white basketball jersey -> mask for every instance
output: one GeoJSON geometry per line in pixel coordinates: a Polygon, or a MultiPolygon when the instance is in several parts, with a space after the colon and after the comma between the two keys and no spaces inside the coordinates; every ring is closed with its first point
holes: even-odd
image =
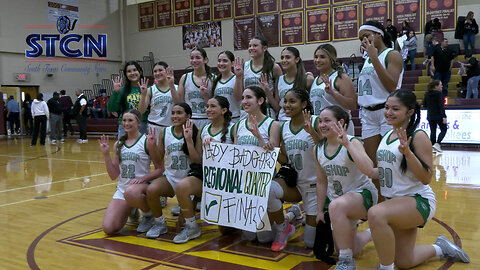
{"type": "Polygon", "coordinates": [[[148,121],[162,126],[172,126],[171,119],[171,114],[173,106],[173,102],[171,94],[171,90],[169,89],[164,92],[159,89],[156,85],[152,85],[150,89],[151,93],[150,108],[150,112],[148,116],[148,121]]]}
{"type": "Polygon", "coordinates": [[[232,144],[233,140],[231,131],[235,124],[231,122],[227,128],[228,132],[225,134],[225,142],[222,142],[221,139],[223,135],[222,134],[222,130],[213,135],[211,132],[211,123],[203,127],[201,131],[201,138],[202,144],[205,139],[209,137],[213,138],[216,142],[220,142],[228,144],[232,144]]]}
{"type": "MultiPolygon", "coordinates": [[[[316,145],[312,136],[302,128],[296,132],[292,131],[291,126],[291,120],[289,120],[282,125],[282,130],[281,134],[283,139],[289,163],[294,167],[298,174],[298,186],[308,182],[316,183],[316,170],[315,159],[313,154],[313,150],[316,145]]],[[[312,125],[315,130],[316,128],[316,122],[317,116],[311,116],[312,125]]]]}
{"type": "Polygon", "coordinates": [[[150,165],[151,161],[150,157],[147,152],[146,145],[146,137],[143,133],[132,146],[123,145],[120,151],[121,158],[120,167],[120,173],[118,178],[117,189],[124,193],[127,187],[132,179],[138,178],[150,173],[150,165]]]}
{"type": "MultiPolygon", "coordinates": [[[[192,111],[192,119],[207,119],[206,110],[206,104],[200,90],[200,86],[194,80],[193,71],[186,74],[184,83],[185,95],[185,102],[191,107],[192,111]]],[[[212,85],[212,81],[208,79],[207,89],[211,89],[212,85]]]]}
{"type": "Polygon", "coordinates": [[[221,96],[225,97],[229,101],[230,107],[229,109],[232,113],[232,117],[239,117],[240,115],[240,107],[241,101],[237,101],[234,96],[234,88],[236,80],[236,76],[234,74],[231,78],[224,82],[223,83],[220,79],[218,82],[214,91],[214,95],[217,96],[221,96]]]}
{"type": "Polygon", "coordinates": [[[164,174],[168,180],[177,183],[181,180],[186,177],[189,169],[190,161],[189,157],[182,151],[182,147],[184,143],[184,137],[178,137],[173,133],[174,126],[165,128],[164,136],[163,140],[165,149],[165,170],[164,174]]]}
{"type": "Polygon", "coordinates": [[[277,87],[280,99],[280,109],[278,117],[278,120],[282,121],[286,121],[290,118],[286,116],[283,108],[285,95],[293,86],[295,82],[295,81],[290,82],[286,81],[286,75],[283,75],[278,78],[277,85],[277,87]]]}
{"type": "MultiPolygon", "coordinates": [[[[341,107],[335,99],[329,94],[325,92],[325,83],[320,79],[320,75],[314,79],[311,87],[310,94],[310,99],[313,106],[314,111],[314,115],[319,115],[322,109],[329,106],[333,105],[337,105],[341,107]]],[[[338,91],[335,86],[335,83],[338,77],[338,71],[334,71],[328,76],[331,82],[334,90],[338,91]]]]}
{"type": "MultiPolygon", "coordinates": [[[[368,177],[359,170],[348,153],[347,149],[340,144],[337,150],[331,157],[326,154],[327,141],[322,145],[324,146],[317,145],[315,151],[317,160],[318,160],[327,177],[328,181],[327,195],[330,200],[333,200],[349,192],[360,192],[364,189],[375,190],[374,184],[370,181],[368,177]]],[[[356,137],[348,136],[349,141],[356,137]]]]}
{"type": "MultiPolygon", "coordinates": [[[[383,85],[369,57],[367,57],[364,62],[363,67],[359,75],[358,82],[358,102],[360,106],[365,107],[371,106],[383,103],[385,102],[389,94],[390,94],[383,85]]],[[[388,54],[394,49],[388,48],[379,53],[378,58],[380,62],[385,69],[387,68],[387,60],[388,54]]],[[[397,89],[401,88],[402,81],[403,75],[403,70],[401,71],[397,85],[397,89]]]]}
{"type": "MultiPolygon", "coordinates": [[[[248,145],[259,146],[258,140],[251,132],[247,127],[248,123],[248,118],[238,122],[236,128],[237,128],[236,133],[238,139],[237,142],[238,145],[248,145]]],[[[259,132],[265,143],[269,143],[270,132],[270,128],[274,121],[272,118],[266,117],[258,126],[259,132]]]]}
{"type": "MultiPolygon", "coordinates": [[[[417,179],[408,167],[403,175],[400,166],[403,156],[398,149],[400,143],[398,138],[390,139],[393,129],[384,135],[377,150],[377,162],[378,166],[381,191],[382,195],[389,198],[404,196],[412,196],[418,193],[425,198],[435,200],[435,194],[429,185],[425,185],[417,179]]],[[[418,128],[413,135],[417,132],[422,130],[418,128]]]]}
{"type": "MultiPolygon", "coordinates": [[[[248,60],[250,61],[245,62],[243,67],[244,75],[244,89],[246,89],[250,87],[251,86],[257,86],[261,87],[259,82],[262,74],[263,68],[257,71],[254,70],[252,64],[253,64],[252,60],[248,60]]],[[[274,119],[276,118],[275,111],[271,108],[269,104],[267,104],[268,106],[267,112],[267,116],[274,119]]],[[[270,74],[270,78],[268,82],[270,91],[273,91],[274,87],[273,74],[270,74]]]]}

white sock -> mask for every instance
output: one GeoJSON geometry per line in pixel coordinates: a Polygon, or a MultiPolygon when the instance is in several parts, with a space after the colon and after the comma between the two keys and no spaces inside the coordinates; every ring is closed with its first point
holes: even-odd
{"type": "Polygon", "coordinates": [[[164,223],[165,221],[165,219],[163,215],[159,217],[154,218],[156,219],[154,220],[159,223],[164,223]]]}
{"type": "Polygon", "coordinates": [[[438,257],[443,255],[443,251],[442,251],[441,247],[437,246],[439,245],[433,244],[432,246],[434,247],[436,254],[437,258],[438,257]]]}
{"type": "Polygon", "coordinates": [[[339,259],[344,258],[351,258],[353,257],[353,253],[352,249],[341,249],[339,252],[339,259]]]}
{"type": "Polygon", "coordinates": [[[196,221],[195,216],[194,216],[190,218],[185,218],[185,224],[190,226],[194,225],[196,221]]]}
{"type": "Polygon", "coordinates": [[[144,212],[140,210],[141,211],[143,216],[148,217],[154,216],[153,215],[153,214],[151,210],[147,212],[144,212]]]}
{"type": "Polygon", "coordinates": [[[288,222],[289,222],[295,219],[295,214],[292,212],[287,212],[287,214],[285,215],[288,222]]]}
{"type": "Polygon", "coordinates": [[[391,263],[393,264],[387,266],[380,264],[380,266],[379,270],[394,270],[394,263],[391,263]]]}

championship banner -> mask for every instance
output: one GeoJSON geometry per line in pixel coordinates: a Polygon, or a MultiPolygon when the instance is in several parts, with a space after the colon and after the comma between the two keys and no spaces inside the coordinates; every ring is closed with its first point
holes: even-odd
{"type": "Polygon", "coordinates": [[[263,36],[268,42],[268,47],[270,48],[279,46],[279,17],[278,13],[274,13],[276,14],[270,14],[258,16],[256,16],[257,26],[257,34],[259,34],[263,36]]]}
{"type": "Polygon", "coordinates": [[[234,2],[235,18],[240,18],[254,15],[254,7],[253,0],[235,0],[234,2]]]}
{"type": "Polygon", "coordinates": [[[442,27],[442,31],[450,30],[454,30],[456,26],[456,17],[457,19],[456,11],[457,11],[456,7],[457,3],[456,0],[432,0],[427,2],[425,6],[425,23],[436,18],[440,20],[442,27]]]}
{"type": "Polygon", "coordinates": [[[217,143],[211,143],[203,146],[203,185],[201,207],[201,219],[208,223],[231,227],[253,232],[271,230],[267,209],[270,186],[274,175],[279,149],[278,147],[273,151],[267,151],[259,147],[217,143]]]}
{"type": "Polygon", "coordinates": [[[365,22],[370,20],[374,20],[378,21],[384,25],[385,25],[389,16],[388,17],[389,11],[389,4],[390,0],[381,0],[383,1],[362,2],[362,24],[365,24],[365,22]]]}
{"type": "Polygon", "coordinates": [[[174,6],[174,26],[178,26],[190,24],[192,23],[191,15],[192,17],[191,10],[191,1],[189,0],[174,0],[175,5],[174,6]]]}
{"type": "Polygon", "coordinates": [[[213,3],[213,19],[216,20],[227,19],[231,19],[232,17],[232,0],[215,0],[213,3]]]}
{"type": "Polygon", "coordinates": [[[278,0],[257,0],[256,2],[255,0],[257,13],[259,15],[265,14],[278,12],[278,0]]]}
{"type": "Polygon", "coordinates": [[[243,50],[248,49],[250,39],[254,37],[256,33],[255,28],[255,17],[248,17],[250,18],[235,19],[233,24],[234,30],[234,50],[243,50]]]}
{"type": "Polygon", "coordinates": [[[298,11],[280,14],[281,26],[281,46],[286,46],[304,44],[303,17],[303,10],[298,11]]]}
{"type": "Polygon", "coordinates": [[[307,44],[311,43],[326,42],[330,41],[330,6],[325,8],[320,8],[312,10],[306,10],[306,17],[305,21],[306,27],[306,42],[307,44]]]}
{"type": "Polygon", "coordinates": [[[155,2],[146,2],[148,3],[143,3],[138,5],[138,9],[139,17],[138,15],[139,21],[138,25],[139,27],[139,31],[150,30],[155,28],[155,19],[154,6],[155,2]]]}
{"type": "Polygon", "coordinates": [[[211,21],[211,9],[210,0],[195,0],[194,2],[193,13],[193,17],[194,23],[197,23],[211,21]]]}
{"type": "Polygon", "coordinates": [[[332,0],[332,4],[334,5],[345,4],[351,4],[349,3],[354,2],[356,3],[361,1],[353,0],[332,0]]]}
{"type": "Polygon", "coordinates": [[[280,5],[280,10],[282,11],[286,11],[296,9],[303,9],[303,0],[281,0],[280,5]]]}
{"type": "Polygon", "coordinates": [[[358,10],[358,4],[354,4],[350,5],[338,6],[332,8],[333,16],[333,41],[339,41],[343,40],[356,39],[358,36],[359,21],[358,10]]]}
{"type": "Polygon", "coordinates": [[[173,26],[173,21],[172,12],[171,1],[173,0],[158,0],[156,1],[157,13],[157,28],[160,28],[173,26]]]}
{"type": "Polygon", "coordinates": [[[305,6],[306,4],[306,9],[313,8],[313,7],[317,7],[321,6],[330,5],[330,0],[306,0],[305,6]]]}
{"type": "Polygon", "coordinates": [[[407,21],[410,26],[417,34],[422,32],[421,11],[421,0],[393,0],[392,20],[392,24],[396,27],[398,31],[401,31],[403,21],[407,21]]]}

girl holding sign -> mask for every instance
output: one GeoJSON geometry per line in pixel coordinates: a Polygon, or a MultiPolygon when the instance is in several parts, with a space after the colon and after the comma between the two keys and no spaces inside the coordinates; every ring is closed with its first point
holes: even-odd
{"type": "Polygon", "coordinates": [[[318,126],[318,121],[317,116],[311,116],[312,108],[309,98],[309,94],[305,89],[297,88],[293,88],[286,92],[283,107],[286,116],[289,120],[282,125],[281,132],[282,139],[281,150],[278,161],[282,164],[289,164],[296,170],[298,177],[297,182],[292,184],[289,177],[277,178],[272,181],[268,201],[268,211],[271,222],[275,222],[274,228],[276,232],[274,241],[271,246],[272,251],[281,251],[286,247],[288,239],[295,233],[295,227],[286,221],[283,214],[283,201],[294,202],[298,202],[303,201],[303,205],[306,215],[306,222],[304,236],[305,245],[309,248],[313,248],[316,230],[317,203],[316,188],[315,190],[316,178],[313,151],[314,146],[320,141],[318,126]]]}
{"type": "Polygon", "coordinates": [[[148,213],[149,209],[148,206],[139,207],[138,204],[136,193],[131,187],[141,187],[146,190],[147,182],[160,176],[164,170],[163,162],[156,148],[156,140],[154,131],[149,133],[148,137],[139,131],[141,123],[141,114],[136,110],[129,110],[122,114],[122,123],[125,133],[114,145],[115,151],[112,159],[110,156],[110,146],[108,136],[102,135],[99,141],[99,146],[104,157],[106,168],[109,175],[112,180],[118,178],[117,189],[105,213],[102,226],[103,230],[106,234],[113,234],[119,231],[125,225],[127,218],[133,207],[138,207],[148,213]],[[151,160],[155,167],[154,171],[150,172],[150,166],[151,160]]]}
{"type": "Polygon", "coordinates": [[[209,123],[206,114],[206,104],[211,96],[212,96],[208,89],[212,89],[212,83],[214,76],[211,72],[210,68],[208,64],[208,59],[206,51],[202,48],[194,48],[190,54],[190,64],[194,71],[184,74],[180,79],[177,91],[172,91],[172,96],[174,100],[180,101],[184,101],[192,108],[192,113],[191,120],[200,128],[209,123]]]}
{"type": "MultiPolygon", "coordinates": [[[[310,97],[313,107],[313,113],[318,116],[323,108],[333,105],[337,105],[341,107],[350,114],[350,110],[355,110],[357,106],[357,97],[352,80],[350,79],[348,75],[343,73],[343,68],[337,60],[337,53],[335,48],[329,44],[324,44],[318,46],[314,54],[314,63],[320,74],[313,82],[310,92],[310,97]]],[[[354,126],[352,120],[349,124],[348,134],[354,135],[354,126]]]]}
{"type": "MultiPolygon", "coordinates": [[[[175,194],[175,188],[177,183],[189,174],[199,175],[198,168],[191,166],[192,163],[201,164],[202,157],[198,154],[201,150],[201,144],[196,140],[197,136],[198,130],[190,119],[192,111],[189,105],[185,103],[180,103],[173,106],[171,118],[173,126],[169,127],[163,129],[159,136],[159,155],[165,158],[165,171],[163,175],[153,181],[148,187],[146,191],[146,201],[152,211],[155,218],[153,225],[146,233],[147,238],[157,238],[159,235],[167,233],[167,225],[162,212],[162,207],[159,198],[161,196],[173,197],[175,194]],[[193,169],[188,172],[189,166],[193,169]]],[[[197,238],[201,231],[197,231],[197,238]]]]}
{"type": "MultiPolygon", "coordinates": [[[[200,236],[200,228],[196,222],[194,208],[191,198],[192,195],[198,198],[202,198],[202,174],[196,175],[189,174],[189,176],[180,181],[176,186],[175,191],[179,204],[181,208],[182,214],[185,219],[185,227],[173,240],[174,243],[185,243],[192,239],[196,238],[200,236]]],[[[233,143],[231,132],[234,125],[231,121],[232,117],[232,114],[229,109],[229,102],[225,97],[219,96],[215,96],[208,101],[206,113],[211,123],[204,126],[198,135],[197,142],[199,141],[205,144],[209,144],[210,142],[233,143]]],[[[202,149],[200,149],[199,156],[202,157],[202,149]]]]}
{"type": "MultiPolygon", "coordinates": [[[[267,112],[266,95],[263,89],[257,86],[251,86],[243,91],[243,95],[242,106],[247,114],[248,118],[236,123],[232,131],[234,140],[234,144],[245,145],[260,146],[267,150],[272,150],[280,145],[280,125],[273,119],[267,116],[266,117],[267,112]]],[[[264,243],[272,241],[272,236],[270,232],[266,232],[264,233],[258,233],[258,240],[264,243]]],[[[243,239],[252,241],[256,238],[257,234],[244,231],[242,237],[243,239]]]]}
{"type": "Polygon", "coordinates": [[[319,117],[321,134],[325,139],[323,146],[317,145],[315,149],[317,172],[317,186],[318,210],[317,221],[325,222],[323,209],[327,206],[330,217],[334,242],[339,252],[339,261],[336,269],[356,269],[353,255],[359,253],[365,244],[371,240],[371,236],[369,230],[357,233],[357,220],[366,218],[368,209],[377,203],[378,195],[377,189],[368,177],[373,173],[373,163],[367,155],[359,139],[346,134],[347,126],[349,122],[349,114],[340,107],[335,105],[324,108],[319,117]]]}
{"type": "Polygon", "coordinates": [[[281,75],[277,81],[277,87],[279,95],[280,103],[280,109],[278,117],[278,120],[284,122],[290,119],[287,117],[283,108],[284,100],[287,91],[293,88],[297,88],[309,91],[311,86],[314,79],[312,75],[306,73],[299,51],[294,47],[287,47],[282,50],[281,55],[281,64],[286,73],[283,75],[281,75]]]}

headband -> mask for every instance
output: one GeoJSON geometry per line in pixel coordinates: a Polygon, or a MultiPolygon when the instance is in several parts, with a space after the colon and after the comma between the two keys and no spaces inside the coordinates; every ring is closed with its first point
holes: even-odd
{"type": "Polygon", "coordinates": [[[380,29],[379,28],[372,25],[363,25],[359,28],[359,32],[363,30],[367,30],[377,33],[382,34],[380,35],[384,36],[384,32],[380,29]]]}

